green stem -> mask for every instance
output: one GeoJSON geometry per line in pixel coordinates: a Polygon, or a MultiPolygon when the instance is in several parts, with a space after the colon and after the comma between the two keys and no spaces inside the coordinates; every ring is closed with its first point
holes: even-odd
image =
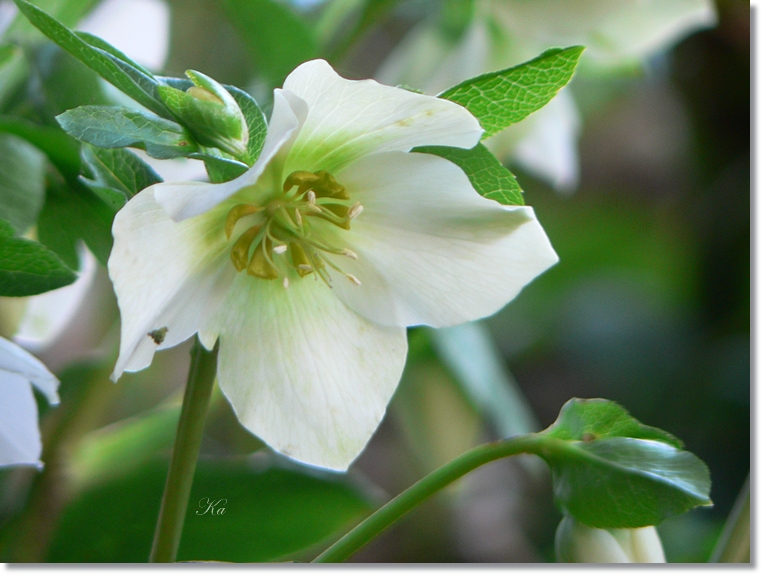
{"type": "Polygon", "coordinates": [[[207,351],[196,337],[191,353],[191,364],[170,465],[150,557],[150,562],[174,562],[176,558],[203,432],[205,419],[215,381],[218,343],[212,351],[207,351]]]}
{"type": "Polygon", "coordinates": [[[746,481],[739,494],[710,560],[711,563],[745,563],[750,562],[750,480],[748,475],[746,481]]]}
{"type": "Polygon", "coordinates": [[[538,453],[546,439],[536,434],[528,434],[479,446],[467,452],[429,474],[387,503],[315,558],[313,562],[327,563],[344,561],[375,537],[419,504],[454,481],[480,466],[498,459],[522,453],[538,453]]]}

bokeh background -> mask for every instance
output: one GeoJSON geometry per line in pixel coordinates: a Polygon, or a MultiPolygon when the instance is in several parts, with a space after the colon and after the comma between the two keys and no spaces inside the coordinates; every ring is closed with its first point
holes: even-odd
{"type": "MultiPolygon", "coordinates": [[[[717,26],[692,33],[636,70],[572,81],[571,88],[583,118],[577,189],[563,193],[510,163],[560,257],[560,263],[532,283],[502,311],[470,330],[440,334],[420,327],[410,330],[410,356],[404,377],[380,429],[346,477],[305,469],[272,455],[238,424],[226,402],[218,393],[210,413],[180,554],[180,560],[308,560],[371,510],[431,470],[478,443],[521,429],[543,428],[552,423],[562,405],[571,397],[603,397],[620,402],[638,419],[676,435],[711,468],[713,507],[666,520],[659,528],[669,561],[707,561],[750,468],[750,10],[744,1],[719,0],[717,26]],[[228,499],[226,516],[194,516],[194,503],[204,497],[228,499]],[[452,354],[465,341],[480,361],[470,366],[452,354]],[[486,380],[487,397],[473,393],[486,380]]],[[[59,339],[34,351],[62,379],[62,405],[42,415],[45,472],[25,468],[0,470],[0,558],[6,561],[145,561],[150,547],[188,363],[188,344],[158,354],[151,369],[109,382],[118,342],[118,312],[105,270],[99,267],[85,301],[59,339]]],[[[325,56],[348,78],[373,77],[391,51],[419,22],[431,17],[437,3],[414,1],[369,1],[362,12],[331,28],[320,18],[325,2],[279,2],[271,19],[250,19],[237,1],[170,0],[165,11],[169,34],[158,72],[179,77],[188,67],[248,90],[267,106],[270,91],[302,59],[325,56]],[[334,40],[320,44],[330,30],[334,40]]],[[[529,457],[487,465],[428,502],[353,557],[359,562],[553,562],[553,535],[561,515],[553,506],[548,470],[529,457]]],[[[93,101],[97,81],[66,55],[37,38],[28,77],[3,98],[2,111],[51,124],[56,112],[93,101]],[[55,92],[57,73],[77,78],[77,89],[55,92]]],[[[149,45],[163,27],[144,24],[139,43],[149,45]]],[[[196,168],[188,163],[163,168],[190,174],[196,168]]],[[[8,302],[0,302],[0,313],[10,314],[8,302]]]]}

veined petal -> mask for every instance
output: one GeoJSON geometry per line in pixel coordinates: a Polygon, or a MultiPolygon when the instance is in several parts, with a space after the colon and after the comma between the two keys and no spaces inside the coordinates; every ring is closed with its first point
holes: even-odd
{"type": "Polygon", "coordinates": [[[59,404],[59,398],[57,392],[59,381],[47,368],[42,362],[21,347],[3,338],[0,338],[0,379],[5,380],[6,377],[19,376],[23,378],[25,382],[31,382],[45,395],[51,404],[59,404]]]}
{"type": "Polygon", "coordinates": [[[463,172],[453,164],[439,157],[425,154],[389,152],[370,156],[357,161],[337,176],[352,198],[364,205],[364,212],[352,222],[351,231],[334,231],[333,241],[336,245],[347,246],[358,255],[358,259],[334,258],[334,263],[363,282],[359,287],[337,273],[332,275],[335,294],[356,312],[382,325],[427,325],[442,327],[473,320],[493,314],[516,296],[523,287],[558,260],[531,207],[504,206],[478,195],[463,172]]]}
{"type": "Polygon", "coordinates": [[[306,105],[295,96],[275,89],[273,111],[266,138],[260,156],[252,167],[236,179],[220,184],[196,182],[162,183],[153,186],[156,200],[175,222],[180,222],[188,218],[202,214],[213,208],[245,187],[254,186],[270,163],[282,148],[286,148],[296,135],[306,112],[306,105]]]}
{"type": "Polygon", "coordinates": [[[178,223],[173,221],[155,200],[152,186],[133,197],[116,216],[113,225],[114,244],[108,264],[109,274],[114,286],[122,318],[120,354],[112,377],[116,380],[125,371],[136,371],[149,365],[155,350],[173,346],[192,336],[205,319],[216,310],[235,274],[235,270],[229,260],[229,242],[225,237],[224,224],[230,202],[223,203],[204,214],[178,223]]]}
{"type": "Polygon", "coordinates": [[[37,404],[26,376],[0,370],[0,466],[11,465],[40,465],[40,458],[42,447],[38,423],[37,404]]]}
{"type": "Polygon", "coordinates": [[[307,103],[309,112],[300,133],[293,146],[286,166],[287,173],[293,170],[325,170],[334,173],[365,154],[382,151],[407,151],[418,145],[441,145],[469,148],[478,143],[482,130],[477,120],[464,108],[451,102],[380,84],[373,80],[352,81],[341,78],[324,60],[314,60],[300,65],[285,80],[283,88],[295,94],[307,103]]]}
{"type": "Polygon", "coordinates": [[[341,303],[327,286],[310,278],[293,277],[288,290],[278,281],[260,280],[239,273],[223,306],[204,331],[219,334],[218,378],[221,389],[229,400],[240,422],[274,449],[301,462],[335,470],[345,470],[362,450],[379,424],[402,373],[407,349],[405,328],[379,326],[354,313],[341,303]]]}

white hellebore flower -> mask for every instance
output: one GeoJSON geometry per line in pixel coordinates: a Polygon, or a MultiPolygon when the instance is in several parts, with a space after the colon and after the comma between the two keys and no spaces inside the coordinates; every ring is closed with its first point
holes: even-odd
{"type": "Polygon", "coordinates": [[[59,400],[57,393],[59,381],[39,360],[17,345],[0,337],[0,466],[15,465],[32,465],[41,466],[40,458],[42,447],[38,425],[38,415],[37,406],[32,389],[32,384],[46,396],[50,404],[57,404],[59,400]]]}
{"type": "Polygon", "coordinates": [[[602,529],[590,527],[577,521],[569,516],[565,516],[557,528],[555,544],[558,562],[589,563],[666,563],[664,552],[656,527],[652,526],[630,529],[602,529]]]}
{"type": "Polygon", "coordinates": [[[382,418],[401,375],[407,351],[406,327],[413,325],[448,326],[493,314],[518,294],[522,287],[558,260],[531,207],[502,206],[477,194],[460,168],[438,156],[408,152],[419,145],[475,146],[483,131],[468,110],[448,101],[378,84],[374,80],[350,81],[339,77],[325,61],[317,60],[300,65],[274,93],[274,107],[261,157],[243,176],[223,184],[192,182],[156,184],[138,193],[117,215],[113,225],[114,245],[109,266],[123,320],[120,353],[113,377],[149,366],[155,350],[173,346],[196,333],[209,350],[219,337],[218,381],[242,424],[276,450],[301,462],[344,471],[363,449],[382,418]]]}

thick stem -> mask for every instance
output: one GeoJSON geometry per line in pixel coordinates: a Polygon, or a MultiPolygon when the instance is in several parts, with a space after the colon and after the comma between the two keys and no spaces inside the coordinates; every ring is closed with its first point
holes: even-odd
{"type": "Polygon", "coordinates": [[[150,557],[150,562],[174,562],[176,558],[202,438],[205,420],[215,380],[217,359],[218,343],[212,351],[207,351],[196,337],[191,353],[191,364],[174,446],[150,557]]]}
{"type": "Polygon", "coordinates": [[[501,458],[522,453],[538,453],[543,441],[541,437],[535,434],[528,434],[480,446],[469,451],[429,474],[388,502],[313,560],[313,562],[340,562],[345,560],[411,510],[429,497],[459,478],[480,466],[501,458]]]}

